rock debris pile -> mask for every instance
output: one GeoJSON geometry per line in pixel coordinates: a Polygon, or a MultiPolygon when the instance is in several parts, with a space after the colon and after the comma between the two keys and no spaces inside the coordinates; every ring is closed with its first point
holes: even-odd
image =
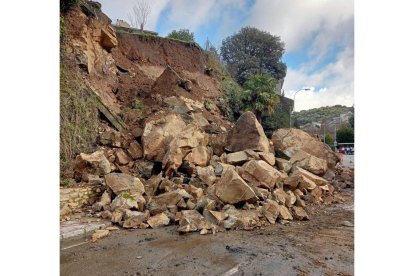
{"type": "Polygon", "coordinates": [[[199,124],[200,116],[184,117],[180,113],[162,112],[156,117],[147,119],[143,129],[132,134],[118,132],[108,128],[100,134],[99,142],[102,147],[91,155],[82,153],[77,156],[74,169],[74,177],[77,181],[95,185],[100,184],[105,188],[100,200],[92,205],[92,210],[101,218],[110,220],[124,228],[155,228],[178,223],[178,232],[183,233],[198,231],[202,234],[213,233],[230,229],[243,229],[247,230],[278,222],[285,223],[291,220],[305,220],[310,219],[305,209],[308,204],[332,203],[339,200],[332,183],[347,183],[351,181],[345,176],[338,180],[335,166],[338,160],[334,152],[326,145],[302,131],[295,129],[280,129],[274,132],[271,141],[266,137],[262,127],[252,112],[244,112],[234,126],[226,133],[224,128],[211,132],[209,128],[199,124]]]}

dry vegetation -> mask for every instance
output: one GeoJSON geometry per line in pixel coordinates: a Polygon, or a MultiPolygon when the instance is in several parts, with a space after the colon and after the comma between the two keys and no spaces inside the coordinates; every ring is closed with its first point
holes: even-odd
{"type": "Polygon", "coordinates": [[[72,177],[71,172],[71,163],[76,155],[82,152],[90,152],[94,147],[96,137],[99,123],[99,116],[95,101],[91,95],[92,92],[87,88],[82,79],[80,72],[76,71],[75,66],[70,66],[62,59],[60,69],[60,155],[61,177],[61,185],[64,185],[66,179],[72,177]]]}

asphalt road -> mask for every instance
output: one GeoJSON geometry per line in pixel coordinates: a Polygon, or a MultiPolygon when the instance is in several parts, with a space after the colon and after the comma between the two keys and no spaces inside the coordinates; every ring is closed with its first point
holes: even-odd
{"type": "Polygon", "coordinates": [[[276,224],[264,228],[251,231],[228,231],[211,235],[201,235],[197,232],[179,236],[176,230],[176,225],[155,229],[129,230],[121,230],[115,231],[108,237],[93,243],[83,240],[61,243],[61,275],[123,275],[227,275],[343,275],[353,275],[354,261],[354,230],[352,226],[354,217],[353,190],[347,189],[346,202],[329,206],[308,206],[308,212],[310,216],[310,221],[294,221],[287,225],[276,224]],[[343,225],[346,220],[351,225],[343,225]]]}

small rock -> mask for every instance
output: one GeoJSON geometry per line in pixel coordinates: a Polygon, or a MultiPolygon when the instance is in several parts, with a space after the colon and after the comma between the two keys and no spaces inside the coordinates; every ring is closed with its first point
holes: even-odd
{"type": "Polygon", "coordinates": [[[108,210],[104,210],[106,211],[101,212],[100,217],[104,219],[112,219],[112,213],[108,210]]]}
{"type": "Polygon", "coordinates": [[[206,184],[210,186],[211,185],[216,181],[216,177],[215,172],[213,166],[209,165],[211,166],[205,167],[203,167],[197,166],[196,169],[198,177],[206,184]]]}
{"type": "Polygon", "coordinates": [[[119,230],[119,228],[114,226],[109,226],[111,227],[107,227],[106,230],[113,231],[119,230]]]}
{"type": "Polygon", "coordinates": [[[275,163],[278,170],[283,171],[287,173],[291,170],[291,164],[287,160],[280,158],[275,158],[275,163]]]}
{"type": "Polygon", "coordinates": [[[129,217],[126,219],[125,220],[122,225],[123,228],[141,228],[139,229],[146,228],[146,227],[144,223],[149,217],[149,213],[147,210],[145,213],[139,212],[130,212],[129,217]]]}
{"type": "Polygon", "coordinates": [[[179,213],[181,213],[179,221],[179,227],[177,231],[187,233],[185,232],[197,231],[203,229],[210,229],[214,226],[209,222],[199,213],[195,210],[184,210],[179,213]]]}
{"type": "Polygon", "coordinates": [[[122,149],[118,148],[115,152],[116,162],[117,163],[121,165],[125,165],[129,163],[131,160],[131,159],[122,149]]]}
{"type": "Polygon", "coordinates": [[[154,164],[153,162],[141,159],[135,161],[134,168],[135,172],[144,177],[146,178],[144,179],[148,179],[152,176],[152,172],[154,168],[154,164]]]}
{"type": "Polygon", "coordinates": [[[201,236],[202,235],[208,234],[209,231],[206,229],[202,229],[200,232],[201,236]]]}
{"type": "Polygon", "coordinates": [[[130,155],[134,160],[137,159],[142,158],[143,154],[143,152],[142,148],[138,143],[138,142],[134,140],[129,145],[129,146],[127,150],[130,155]]]}
{"type": "Polygon", "coordinates": [[[301,207],[294,206],[292,207],[293,211],[293,212],[295,219],[300,220],[308,220],[309,218],[309,217],[305,210],[301,207]]]}
{"type": "Polygon", "coordinates": [[[269,165],[274,166],[275,164],[275,160],[276,162],[274,154],[269,152],[270,153],[267,153],[259,152],[259,156],[262,160],[266,161],[269,165]]]}
{"type": "Polygon", "coordinates": [[[108,230],[96,230],[94,234],[92,236],[92,242],[96,242],[96,241],[105,237],[109,235],[110,231],[108,230]]]}
{"type": "Polygon", "coordinates": [[[279,205],[279,217],[283,219],[284,220],[293,220],[293,218],[291,214],[288,209],[284,206],[283,205],[279,205]]]}
{"type": "Polygon", "coordinates": [[[221,224],[228,216],[229,215],[223,212],[210,210],[205,209],[203,213],[203,216],[210,222],[214,224],[221,225],[221,224]]]}
{"type": "Polygon", "coordinates": [[[161,226],[165,226],[169,224],[170,220],[166,214],[165,213],[162,213],[158,214],[149,218],[147,221],[147,222],[151,227],[152,228],[156,228],[161,226]]]}
{"type": "Polygon", "coordinates": [[[72,211],[69,207],[68,205],[64,205],[61,209],[60,212],[60,216],[63,217],[67,215],[72,213],[72,211]]]}
{"type": "Polygon", "coordinates": [[[342,223],[341,221],[341,225],[347,227],[353,227],[354,226],[351,222],[347,221],[343,221],[342,223]]]}
{"type": "Polygon", "coordinates": [[[274,224],[279,214],[280,210],[279,206],[276,202],[272,200],[268,200],[263,207],[262,211],[267,220],[272,224],[274,224]]]}
{"type": "Polygon", "coordinates": [[[108,205],[111,203],[111,197],[107,191],[105,191],[102,195],[100,201],[103,206],[108,205]]]}
{"type": "Polygon", "coordinates": [[[127,209],[131,209],[134,208],[138,209],[138,207],[137,198],[133,196],[129,193],[128,192],[124,192],[120,194],[112,201],[111,206],[111,210],[113,211],[119,208],[127,209]]]}
{"type": "Polygon", "coordinates": [[[118,209],[113,212],[112,213],[111,221],[116,224],[121,222],[122,220],[123,215],[123,211],[120,209],[118,209]]]}
{"type": "Polygon", "coordinates": [[[226,160],[228,164],[235,165],[241,165],[250,159],[248,155],[247,155],[245,151],[237,151],[239,152],[230,153],[226,155],[227,159],[226,160]]]}

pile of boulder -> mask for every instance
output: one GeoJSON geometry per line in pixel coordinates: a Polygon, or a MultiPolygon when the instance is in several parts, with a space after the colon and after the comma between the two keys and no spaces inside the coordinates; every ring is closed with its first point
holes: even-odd
{"type": "Polygon", "coordinates": [[[75,159],[74,176],[77,181],[102,185],[105,189],[99,201],[92,205],[93,211],[101,218],[110,220],[124,228],[154,228],[178,223],[178,231],[182,233],[198,231],[202,234],[213,233],[230,229],[251,229],[278,222],[285,223],[291,220],[305,220],[309,219],[306,209],[307,205],[325,203],[329,204],[338,200],[332,182],[336,177],[335,168],[338,158],[329,147],[301,130],[293,129],[280,129],[274,132],[271,141],[266,136],[262,127],[252,112],[245,112],[226,134],[220,149],[216,134],[211,134],[199,125],[185,119],[178,113],[166,113],[146,121],[143,130],[135,133],[121,133],[110,129],[100,134],[101,149],[91,154],[82,153],[75,159]]]}

